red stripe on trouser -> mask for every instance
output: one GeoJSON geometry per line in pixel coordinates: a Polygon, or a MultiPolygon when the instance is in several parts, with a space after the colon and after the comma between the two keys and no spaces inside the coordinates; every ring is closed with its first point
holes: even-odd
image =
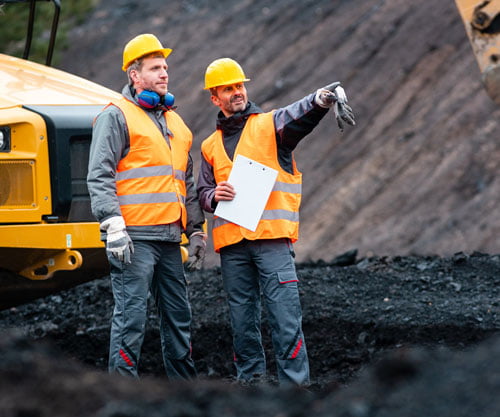
{"type": "Polygon", "coordinates": [[[120,349],[119,353],[122,358],[126,363],[126,364],[130,366],[134,366],[133,362],[130,359],[127,355],[123,350],[124,349],[120,349]]]}
{"type": "Polygon", "coordinates": [[[302,339],[300,339],[296,347],[291,356],[291,359],[295,359],[297,356],[299,352],[303,342],[302,343],[302,339]]]}

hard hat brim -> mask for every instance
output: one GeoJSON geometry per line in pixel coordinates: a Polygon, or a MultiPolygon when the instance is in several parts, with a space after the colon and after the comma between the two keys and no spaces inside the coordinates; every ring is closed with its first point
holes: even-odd
{"type": "Polygon", "coordinates": [[[220,86],[224,86],[231,85],[239,83],[251,81],[247,78],[244,79],[239,79],[232,81],[227,82],[227,81],[223,84],[214,83],[216,84],[214,85],[206,86],[205,85],[204,90],[209,90],[220,86]]]}
{"type": "Polygon", "coordinates": [[[171,48],[164,48],[156,50],[150,51],[149,51],[143,55],[138,57],[133,61],[129,62],[126,66],[122,66],[122,70],[125,72],[126,72],[129,66],[136,60],[148,55],[158,52],[162,53],[165,59],[171,54],[172,50],[171,48]]]}

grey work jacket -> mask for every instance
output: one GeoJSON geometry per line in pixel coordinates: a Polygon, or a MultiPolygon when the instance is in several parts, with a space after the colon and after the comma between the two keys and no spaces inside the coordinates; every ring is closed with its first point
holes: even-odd
{"type": "MultiPolygon", "coordinates": [[[[128,154],[130,147],[130,139],[124,115],[117,106],[109,106],[96,117],[93,129],[92,141],[90,149],[87,183],[91,201],[92,212],[96,219],[101,222],[113,216],[122,216],[116,192],[116,173],[118,162],[128,154]]],[[[181,220],[170,224],[147,226],[127,226],[127,231],[132,240],[149,240],[175,242],[181,242],[181,233],[185,232],[189,237],[194,231],[202,231],[205,218],[197,197],[193,171],[193,162],[189,153],[186,174],[186,196],[187,222],[186,231],[182,230],[181,220]]],[[[159,128],[168,144],[173,134],[166,125],[166,121],[162,109],[147,110],[143,109],[159,128]]],[[[122,96],[138,104],[131,89],[127,84],[122,91],[122,96]]]]}

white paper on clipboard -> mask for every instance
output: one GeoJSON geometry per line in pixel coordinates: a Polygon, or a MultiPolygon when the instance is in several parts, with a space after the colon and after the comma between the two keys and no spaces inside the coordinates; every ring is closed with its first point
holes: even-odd
{"type": "Polygon", "coordinates": [[[214,213],[215,215],[253,231],[255,231],[259,222],[276,180],[279,171],[241,155],[236,155],[231,172],[227,181],[233,186],[236,192],[235,198],[231,201],[219,201],[214,213]]]}

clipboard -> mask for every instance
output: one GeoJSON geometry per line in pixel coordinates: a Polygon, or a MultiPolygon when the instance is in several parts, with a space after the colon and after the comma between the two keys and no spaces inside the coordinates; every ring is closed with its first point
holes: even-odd
{"type": "Polygon", "coordinates": [[[233,163],[232,169],[227,181],[233,186],[236,192],[235,198],[231,201],[219,201],[214,214],[226,220],[239,225],[253,232],[256,229],[275,183],[279,171],[241,155],[237,155],[233,163]]]}

